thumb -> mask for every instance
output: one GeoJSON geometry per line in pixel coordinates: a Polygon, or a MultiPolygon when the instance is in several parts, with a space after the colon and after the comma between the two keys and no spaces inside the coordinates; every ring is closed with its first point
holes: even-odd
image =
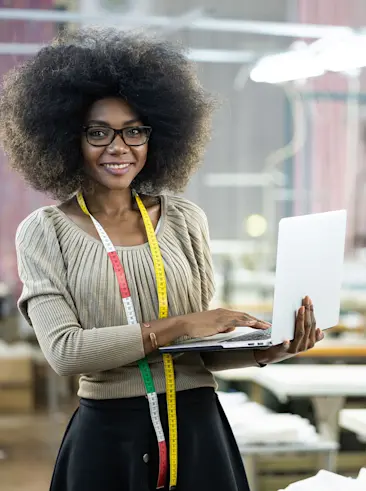
{"type": "Polygon", "coordinates": [[[291,341],[287,340],[285,341],[284,341],[282,345],[284,350],[287,351],[289,350],[290,346],[290,342],[291,341]]]}
{"type": "Polygon", "coordinates": [[[220,326],[218,330],[218,333],[229,333],[234,331],[237,329],[234,327],[230,327],[220,326]]]}

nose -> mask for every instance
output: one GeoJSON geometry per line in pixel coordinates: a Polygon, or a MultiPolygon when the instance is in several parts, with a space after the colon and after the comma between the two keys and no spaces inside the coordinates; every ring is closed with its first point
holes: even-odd
{"type": "Polygon", "coordinates": [[[112,154],[121,153],[127,153],[129,150],[129,146],[125,144],[125,143],[122,138],[118,133],[111,143],[107,148],[108,153],[112,154]]]}

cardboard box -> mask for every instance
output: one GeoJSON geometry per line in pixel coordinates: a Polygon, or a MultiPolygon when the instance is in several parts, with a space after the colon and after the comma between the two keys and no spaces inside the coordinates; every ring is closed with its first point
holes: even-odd
{"type": "Polygon", "coordinates": [[[0,387],[3,387],[21,384],[32,384],[33,380],[33,365],[31,357],[21,357],[17,358],[9,357],[0,357],[0,387]]]}
{"type": "Polygon", "coordinates": [[[30,412],[34,410],[34,386],[33,363],[31,357],[15,357],[5,356],[0,358],[0,412],[5,413],[30,412]]]}
{"type": "Polygon", "coordinates": [[[2,388],[0,385],[0,413],[12,414],[17,413],[28,413],[34,411],[34,396],[32,387],[12,388],[2,388]]]}

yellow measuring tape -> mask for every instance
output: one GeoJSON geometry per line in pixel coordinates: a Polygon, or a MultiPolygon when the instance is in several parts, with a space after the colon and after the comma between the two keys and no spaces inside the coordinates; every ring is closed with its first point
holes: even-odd
{"type": "MultiPolygon", "coordinates": [[[[176,486],[177,482],[178,464],[178,445],[177,424],[175,379],[174,374],[173,359],[170,354],[164,354],[163,357],[166,385],[166,393],[169,431],[169,450],[170,472],[170,478],[169,489],[173,490],[176,486]]],[[[134,195],[144,223],[153,261],[156,278],[158,299],[159,299],[159,318],[168,318],[168,306],[166,282],[163,261],[153,225],[146,209],[140,197],[134,191],[134,195]]]]}

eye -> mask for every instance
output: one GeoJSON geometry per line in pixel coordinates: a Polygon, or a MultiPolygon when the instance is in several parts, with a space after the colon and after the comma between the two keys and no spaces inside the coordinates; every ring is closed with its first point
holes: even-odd
{"type": "Polygon", "coordinates": [[[102,128],[92,127],[87,129],[87,134],[89,138],[96,139],[103,139],[109,136],[110,132],[110,129],[108,128],[102,128]]]}
{"type": "Polygon", "coordinates": [[[145,134],[144,129],[139,127],[133,127],[129,128],[126,128],[125,133],[126,137],[131,138],[136,138],[140,137],[145,134]]]}

